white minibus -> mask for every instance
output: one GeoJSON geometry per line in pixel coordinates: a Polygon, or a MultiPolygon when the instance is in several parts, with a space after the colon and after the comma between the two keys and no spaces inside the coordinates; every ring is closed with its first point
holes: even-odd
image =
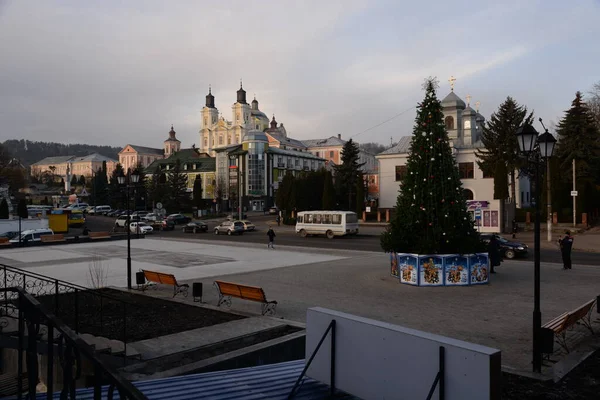
{"type": "Polygon", "coordinates": [[[303,237],[310,235],[324,235],[331,239],[335,236],[342,236],[351,234],[355,235],[359,233],[358,219],[356,213],[347,211],[304,211],[297,214],[296,227],[296,233],[303,237]]]}

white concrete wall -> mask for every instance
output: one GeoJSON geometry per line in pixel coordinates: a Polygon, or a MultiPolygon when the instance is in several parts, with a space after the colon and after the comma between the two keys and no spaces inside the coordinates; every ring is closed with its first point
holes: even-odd
{"type": "MultiPolygon", "coordinates": [[[[443,345],[445,353],[445,399],[450,400],[477,399],[482,400],[500,399],[501,357],[499,350],[365,318],[318,307],[307,309],[306,360],[310,358],[332,319],[336,321],[335,336],[335,386],[341,390],[364,399],[425,399],[439,370],[439,348],[443,345]]],[[[331,367],[331,333],[323,343],[307,372],[308,376],[330,385],[331,367]]],[[[434,400],[439,398],[439,385],[433,395],[434,400]]]]}

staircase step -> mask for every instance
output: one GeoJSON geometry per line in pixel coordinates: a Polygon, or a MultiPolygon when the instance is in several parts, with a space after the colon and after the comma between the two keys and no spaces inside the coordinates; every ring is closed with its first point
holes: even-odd
{"type": "Polygon", "coordinates": [[[125,347],[122,341],[116,340],[109,340],[110,352],[113,355],[119,355],[124,353],[125,351],[125,347]]]}

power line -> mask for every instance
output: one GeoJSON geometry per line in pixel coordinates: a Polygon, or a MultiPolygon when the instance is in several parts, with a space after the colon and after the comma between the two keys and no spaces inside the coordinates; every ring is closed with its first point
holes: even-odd
{"type": "Polygon", "coordinates": [[[385,124],[402,115],[409,111],[410,111],[416,108],[416,106],[411,106],[411,107],[403,111],[384,121],[365,130],[350,136],[350,140],[351,139],[355,137],[367,132],[380,126],[385,124]]]}

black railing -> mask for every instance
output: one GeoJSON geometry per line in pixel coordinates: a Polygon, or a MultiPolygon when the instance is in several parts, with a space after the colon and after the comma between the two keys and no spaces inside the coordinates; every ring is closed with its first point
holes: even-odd
{"type": "Polygon", "coordinates": [[[439,400],[445,400],[445,349],[442,345],[439,348],[439,368],[433,383],[428,394],[427,400],[431,400],[433,395],[435,391],[436,386],[439,384],[438,392],[439,396],[439,400]]]}
{"type": "Polygon", "coordinates": [[[336,389],[335,388],[335,336],[336,320],[332,320],[325,331],[316,347],[297,380],[288,396],[288,400],[294,398],[297,392],[302,380],[325,339],[331,330],[330,374],[330,397],[333,398],[335,394],[336,389]]]}
{"type": "Polygon", "coordinates": [[[46,385],[46,399],[54,399],[54,381],[62,385],[60,399],[76,399],[77,395],[76,391],[77,385],[84,377],[93,381],[94,399],[113,398],[116,390],[120,399],[144,400],[148,398],[133,385],[113,370],[97,357],[93,349],[71,329],[50,312],[33,296],[20,287],[0,288],[0,293],[12,299],[18,311],[18,324],[17,399],[37,399],[36,384],[42,380],[46,385]],[[41,377],[39,370],[44,361],[42,357],[38,365],[38,353],[46,355],[46,375],[41,377]],[[54,379],[58,376],[54,366],[57,359],[62,371],[62,379],[54,379]],[[26,375],[28,384],[24,387],[23,379],[26,375]],[[24,374],[24,362],[28,370],[24,374]]]}
{"type": "MultiPolygon", "coordinates": [[[[97,336],[107,336],[111,339],[119,340],[123,342],[125,359],[127,354],[127,302],[121,299],[102,292],[39,274],[6,265],[0,264],[0,288],[18,287],[33,296],[49,310],[77,333],[87,333],[97,336]],[[119,327],[118,331],[115,326],[119,327]]],[[[7,318],[18,318],[18,308],[16,302],[18,296],[14,293],[5,291],[0,296],[0,333],[4,325],[8,325],[7,318]]]]}

